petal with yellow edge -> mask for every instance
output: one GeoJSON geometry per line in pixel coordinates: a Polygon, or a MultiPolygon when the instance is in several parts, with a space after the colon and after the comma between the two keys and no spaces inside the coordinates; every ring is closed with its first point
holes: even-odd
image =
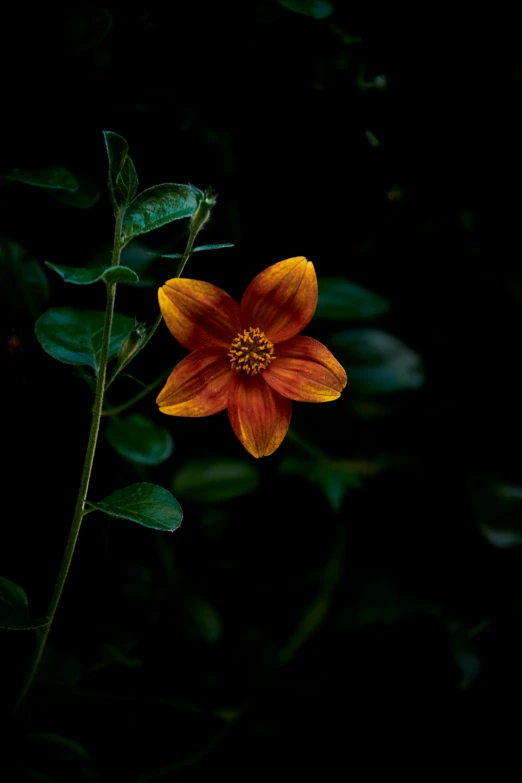
{"type": "Polygon", "coordinates": [[[247,288],[241,302],[241,317],[245,328],[258,327],[272,343],[288,340],[298,334],[310,321],[316,309],[318,294],[317,280],[313,264],[303,257],[294,257],[272,265],[256,276],[247,288]]]}
{"type": "Polygon", "coordinates": [[[227,407],[231,385],[235,374],[231,368],[229,359],[220,349],[202,348],[194,351],[182,360],[174,369],[156,400],[162,413],[175,416],[192,417],[210,416],[223,410],[227,407]]]}
{"type": "Polygon", "coordinates": [[[241,330],[239,305],[223,290],[207,282],[187,279],[174,278],[166,282],[158,291],[160,308],[168,328],[179,343],[189,350],[207,347],[219,347],[228,348],[232,341],[241,330]]]}
{"type": "Polygon", "coordinates": [[[264,382],[262,376],[248,376],[243,373],[237,373],[234,379],[228,407],[229,419],[234,432],[243,445],[251,455],[257,458],[270,455],[278,448],[287,433],[291,417],[292,404],[290,400],[280,395],[264,382]]]}
{"type": "Polygon", "coordinates": [[[345,370],[326,347],[315,339],[304,336],[299,336],[277,345],[275,359],[263,373],[263,378],[275,391],[293,400],[304,402],[325,402],[337,399],[346,385],[347,379],[345,370]]]}

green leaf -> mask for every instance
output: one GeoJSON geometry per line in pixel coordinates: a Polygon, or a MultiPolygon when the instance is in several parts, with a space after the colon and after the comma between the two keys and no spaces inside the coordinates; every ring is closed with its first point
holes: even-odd
{"type": "MultiPolygon", "coordinates": [[[[207,251],[234,247],[234,244],[230,243],[222,243],[220,244],[215,244],[203,245],[196,247],[192,250],[192,253],[203,251],[207,251]]],[[[183,257],[183,253],[167,254],[160,254],[150,253],[156,257],[165,258],[179,259],[183,257]]]]}
{"type": "Polygon", "coordinates": [[[125,241],[130,241],[133,237],[146,233],[176,220],[191,216],[197,205],[197,198],[192,188],[187,185],[166,183],[148,189],[139,194],[131,203],[126,211],[123,223],[122,234],[125,241]]]}
{"type": "Polygon", "coordinates": [[[42,781],[47,780],[57,780],[77,781],[81,783],[100,780],[95,764],[90,754],[77,741],[52,733],[35,733],[28,736],[29,744],[24,755],[31,759],[32,768],[27,768],[32,777],[24,777],[24,780],[42,781]],[[46,778],[49,774],[53,778],[46,778]]]}
{"type": "Polygon", "coordinates": [[[40,262],[32,257],[26,249],[16,242],[0,238],[0,299],[4,313],[16,315],[23,313],[28,313],[36,319],[46,306],[49,296],[49,286],[47,278],[40,262]]]}
{"type": "Polygon", "coordinates": [[[54,199],[67,206],[82,209],[90,209],[96,204],[101,196],[100,190],[97,184],[90,178],[81,174],[77,175],[78,185],[78,189],[73,192],[62,190],[45,189],[54,199]]]}
{"type": "MultiPolygon", "coordinates": [[[[71,365],[87,365],[97,371],[99,365],[103,334],[105,315],[104,311],[84,311],[64,307],[48,309],[37,321],[35,327],[36,336],[44,350],[57,360],[71,365]]],[[[109,360],[116,356],[123,342],[136,325],[134,319],[120,314],[114,315],[109,351],[109,360]]]]}
{"type": "Polygon", "coordinates": [[[173,440],[168,430],[158,426],[153,421],[139,414],[132,414],[125,418],[112,418],[106,430],[107,439],[116,452],[126,459],[140,464],[155,465],[162,463],[170,457],[173,451],[173,440]]]}
{"type": "Polygon", "coordinates": [[[333,4],[327,0],[276,0],[280,5],[285,8],[296,13],[309,16],[319,20],[326,18],[332,14],[334,10],[333,4]]]}
{"type": "Polygon", "coordinates": [[[87,501],[88,505],[112,516],[133,521],[146,527],[162,531],[174,531],[181,525],[183,513],[178,501],[165,489],[152,483],[140,482],[129,486],[116,492],[96,503],[87,501]]]}
{"type": "Polygon", "coordinates": [[[383,331],[368,329],[353,329],[333,335],[331,342],[341,356],[346,357],[348,363],[346,367],[351,388],[362,393],[375,394],[392,392],[422,387],[424,380],[421,357],[396,337],[383,331]]]}
{"type": "Polygon", "coordinates": [[[128,156],[129,146],[125,139],[115,132],[109,131],[103,131],[104,138],[109,164],[109,177],[108,181],[109,193],[113,206],[116,210],[120,203],[116,198],[117,179],[123,167],[128,156]]]}
{"type": "Polygon", "coordinates": [[[389,310],[389,303],[381,296],[369,291],[363,287],[344,278],[319,278],[319,297],[315,316],[322,319],[340,320],[367,319],[381,315],[389,310]]]}
{"type": "Polygon", "coordinates": [[[130,156],[127,156],[121,170],[117,176],[115,187],[115,198],[119,205],[126,206],[134,197],[138,187],[139,182],[134,164],[130,156]]]}
{"type": "Polygon", "coordinates": [[[33,630],[43,627],[48,624],[48,618],[34,619],[30,618],[27,595],[22,587],[6,578],[0,576],[0,628],[11,630],[33,630]]]}
{"type": "Polygon", "coordinates": [[[91,268],[80,268],[56,265],[49,262],[45,262],[46,266],[59,274],[65,282],[72,283],[78,285],[89,285],[97,282],[103,280],[108,283],[133,283],[139,280],[138,275],[130,268],[123,266],[114,266],[91,268]]]}
{"type": "Polygon", "coordinates": [[[79,186],[77,178],[67,169],[61,166],[51,166],[46,168],[35,170],[26,170],[17,168],[13,169],[7,174],[3,175],[6,179],[19,182],[46,189],[54,189],[72,192],[76,191],[79,186]]]}
{"type": "Polygon", "coordinates": [[[258,468],[246,460],[228,459],[216,460],[196,460],[187,462],[175,475],[173,481],[174,492],[182,497],[200,502],[213,503],[220,502],[252,492],[260,485],[260,477],[258,468]]]}

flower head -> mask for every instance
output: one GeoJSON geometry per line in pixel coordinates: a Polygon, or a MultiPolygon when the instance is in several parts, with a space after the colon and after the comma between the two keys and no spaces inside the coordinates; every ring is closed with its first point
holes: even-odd
{"type": "Polygon", "coordinates": [[[176,366],[156,400],[163,413],[176,416],[199,417],[211,415],[227,408],[230,422],[234,432],[246,449],[255,457],[267,456],[276,450],[286,435],[291,418],[292,400],[306,402],[325,402],[337,399],[347,383],[346,372],[325,346],[312,338],[298,334],[310,321],[317,305],[318,289],[313,264],[303,257],[295,257],[272,265],[256,276],[247,288],[239,305],[224,291],[209,283],[181,278],[170,279],[159,290],[159,303],[166,323],[173,336],[191,353],[176,366]]]}

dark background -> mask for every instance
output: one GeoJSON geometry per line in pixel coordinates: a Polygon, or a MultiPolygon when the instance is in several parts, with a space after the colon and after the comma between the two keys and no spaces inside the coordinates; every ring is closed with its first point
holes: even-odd
{"type": "MultiPolygon", "coordinates": [[[[220,196],[201,242],[234,242],[235,248],[192,257],[185,275],[214,282],[238,298],[253,276],[272,263],[301,253],[313,261],[319,276],[347,277],[388,299],[391,309],[373,323],[314,320],[306,332],[331,346],[334,333],[349,328],[376,328],[393,334],[422,358],[423,386],[387,394],[365,394],[348,384],[341,400],[326,406],[294,405],[294,430],[333,458],[377,465],[376,473],[348,491],[337,514],[311,477],[285,473],[283,460],[304,454],[288,439],[274,455],[257,464],[262,482],[255,492],[214,505],[181,498],[185,522],[172,537],[94,514],[87,517],[51,637],[46,664],[7,740],[13,756],[59,780],[91,779],[47,759],[26,733],[50,732],[76,740],[93,756],[102,780],[198,779],[205,774],[241,772],[247,780],[259,769],[346,777],[361,766],[424,770],[452,755],[469,769],[498,743],[508,750],[519,721],[521,588],[520,459],[518,450],[521,281],[509,243],[518,209],[509,185],[497,189],[488,181],[491,167],[510,175],[519,162],[516,144],[492,138],[495,124],[505,127],[520,77],[503,21],[504,50],[486,20],[428,15],[412,18],[337,2],[332,14],[320,19],[268,0],[252,5],[149,4],[136,12],[106,4],[113,22],[105,37],[97,32],[103,12],[87,4],[70,9],[9,10],[0,32],[3,75],[0,172],[59,164],[91,178],[103,194],[90,211],[61,204],[39,189],[6,182],[1,231],[40,260],[81,267],[109,249],[113,229],[102,130],[111,129],[127,138],[143,189],[165,181],[211,186],[220,196]],[[504,229],[495,243],[484,243],[481,229],[487,209],[501,206],[504,229]]],[[[1,316],[8,346],[2,350],[4,502],[0,544],[1,574],[25,586],[34,616],[44,615],[72,516],[89,424],[91,392],[70,366],[53,362],[34,339],[34,318],[5,285],[1,316]]],[[[118,458],[102,436],[90,491],[95,498],[144,477],[168,488],[176,471],[193,458],[250,460],[230,430],[225,414],[202,420],[161,418],[151,394],[136,408],[172,432],[176,451],[166,463],[145,472],[118,458]]],[[[1,690],[7,714],[30,657],[31,633],[2,632],[1,690]]],[[[185,354],[163,326],[131,371],[148,383],[185,354]]],[[[49,272],[50,306],[104,307],[103,289],[68,287],[49,272]]],[[[154,288],[119,288],[116,309],[149,324],[158,314],[154,288]]],[[[187,227],[176,224],[143,238],[148,247],[182,251],[187,227]]],[[[137,392],[125,378],[112,394],[118,403],[137,392]]]]}

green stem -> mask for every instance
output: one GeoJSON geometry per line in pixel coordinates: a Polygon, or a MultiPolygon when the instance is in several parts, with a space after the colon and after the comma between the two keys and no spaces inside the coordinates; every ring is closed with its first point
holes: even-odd
{"type": "MultiPolygon", "coordinates": [[[[112,284],[107,287],[107,301],[101,352],[97,378],[91,425],[76,504],[65,551],[47,613],[48,623],[38,635],[36,647],[31,666],[15,703],[14,712],[17,711],[31,686],[39,666],[63,590],[75,549],[83,516],[89,511],[84,508],[89,487],[103,408],[107,367],[108,361],[116,292],[116,284],[112,284]]],[[[123,209],[117,213],[112,261],[112,266],[119,265],[121,250],[121,225],[123,217],[123,209]]]]}
{"type": "Polygon", "coordinates": [[[113,249],[111,264],[113,266],[118,266],[120,263],[120,259],[124,244],[122,241],[122,225],[125,211],[122,207],[115,215],[115,225],[113,249]]]}
{"type": "Polygon", "coordinates": [[[189,259],[192,252],[194,243],[199,230],[195,225],[196,224],[191,223],[191,228],[188,239],[187,244],[183,256],[179,265],[176,273],[175,278],[180,278],[184,270],[185,266],[189,259]]]}
{"type": "Polygon", "coordinates": [[[143,389],[131,399],[117,406],[103,410],[101,416],[111,416],[116,415],[128,409],[138,402],[146,396],[166,379],[170,373],[170,370],[161,375],[152,383],[143,389]]]}
{"type": "MultiPolygon", "coordinates": [[[[145,348],[156,332],[163,319],[162,313],[160,312],[155,322],[148,332],[146,337],[137,349],[128,359],[128,360],[120,365],[109,379],[107,383],[106,389],[110,386],[115,379],[128,364],[145,348]]],[[[191,223],[191,227],[186,247],[182,258],[174,278],[180,278],[187,263],[192,253],[194,243],[197,235],[201,227],[191,223]]]]}

